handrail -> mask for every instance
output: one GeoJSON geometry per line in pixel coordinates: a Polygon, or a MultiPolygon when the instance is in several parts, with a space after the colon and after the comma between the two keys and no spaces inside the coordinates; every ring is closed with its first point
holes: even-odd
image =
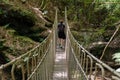
{"type": "Polygon", "coordinates": [[[74,76],[72,75],[76,76],[76,78],[78,78],[80,76],[81,76],[82,80],[84,77],[84,80],[89,80],[87,79],[92,78],[91,77],[93,73],[94,75],[94,79],[98,77],[95,76],[97,74],[96,70],[101,69],[102,71],[100,75],[101,75],[101,79],[103,80],[105,77],[105,72],[104,72],[106,68],[109,72],[110,70],[111,75],[114,76],[115,76],[120,79],[120,74],[117,72],[112,68],[106,64],[104,63],[100,60],[94,56],[83,47],[78,43],[78,42],[73,36],[70,30],[67,20],[67,12],[65,9],[65,18],[67,30],[67,34],[66,45],[66,51],[69,55],[68,54],[69,58],[68,60],[70,61],[69,64],[71,66],[74,64],[74,68],[71,67],[68,69],[72,70],[71,69],[78,72],[80,73],[77,73],[77,74],[74,72],[75,73],[70,73],[71,72],[73,71],[70,71],[69,73],[69,75],[67,75],[71,77],[70,79],[72,79],[72,77],[70,76],[74,76]],[[80,70],[77,69],[73,69],[78,67],[82,69],[80,70]],[[95,66],[95,73],[93,72],[94,70],[93,66],[94,68],[95,66]],[[72,58],[73,61],[71,61],[71,56],[72,58]],[[80,71],[82,71],[82,72],[81,74],[80,71]],[[90,60],[90,62],[87,61],[90,60]],[[71,50],[72,48],[72,52],[71,50]],[[72,62],[72,65],[71,64],[72,62]],[[84,74],[86,75],[83,75],[84,74]],[[77,75],[80,75],[78,76],[77,75]],[[87,78],[86,77],[87,75],[87,78]]]}
{"type": "MultiPolygon", "coordinates": [[[[28,78],[27,80],[31,80],[30,79],[38,69],[40,65],[41,65],[43,61],[46,57],[48,52],[48,49],[45,54],[43,56],[41,60],[37,66],[28,78]]],[[[49,47],[50,49],[50,44],[49,47]]]]}
{"type": "Polygon", "coordinates": [[[41,80],[47,80],[47,79],[49,80],[50,79],[52,75],[52,70],[53,66],[54,58],[56,43],[56,36],[55,29],[57,25],[57,9],[56,11],[55,18],[52,31],[44,41],[39,44],[34,48],[22,55],[18,57],[7,63],[0,66],[0,80],[3,80],[4,78],[4,76],[3,75],[5,71],[4,70],[8,68],[9,67],[10,67],[11,73],[10,72],[12,80],[27,80],[25,79],[30,80],[40,80],[40,78],[45,78],[41,80]],[[19,75],[21,73],[22,75],[18,77],[22,77],[18,79],[16,75],[15,76],[16,69],[21,71],[19,71],[19,75]],[[44,72],[44,74],[40,73],[41,71],[39,70],[45,70],[47,73],[44,72]],[[40,76],[36,75],[39,74],[38,73],[42,75],[40,76]],[[33,79],[36,78],[37,78],[38,76],[38,79],[33,79]],[[48,66],[49,63],[49,68],[48,66]],[[47,76],[50,75],[51,75],[51,76],[47,76]]]}
{"type": "MultiPolygon", "coordinates": [[[[85,54],[88,54],[91,58],[95,60],[100,64],[113,73],[117,76],[120,77],[120,74],[117,72],[112,68],[106,64],[104,63],[100,60],[94,56],[83,47],[81,46],[73,36],[71,32],[70,33],[70,34],[74,40],[81,49],[87,53],[85,54]]],[[[69,31],[70,31],[70,30],[69,29],[69,31]]]]}
{"type": "Polygon", "coordinates": [[[69,26],[67,20],[67,10],[65,7],[65,16],[66,30],[67,31],[66,34],[67,38],[66,39],[66,51],[65,51],[67,54],[67,58],[69,63],[68,64],[68,76],[70,80],[75,80],[73,79],[78,80],[79,79],[88,80],[86,74],[84,72],[84,70],[83,70],[81,65],[78,60],[72,47],[71,48],[72,45],[71,44],[69,32],[70,32],[69,26]],[[76,79],[74,78],[77,77],[76,79]]]}
{"type": "MultiPolygon", "coordinates": [[[[0,70],[9,66],[10,65],[11,65],[16,62],[16,61],[25,57],[29,54],[30,54],[30,52],[34,51],[36,49],[44,43],[45,43],[45,41],[50,37],[50,33],[47,38],[35,47],[29,51],[22,55],[18,57],[7,63],[0,66],[0,70]]],[[[31,55],[34,54],[33,52],[31,55]]]]}

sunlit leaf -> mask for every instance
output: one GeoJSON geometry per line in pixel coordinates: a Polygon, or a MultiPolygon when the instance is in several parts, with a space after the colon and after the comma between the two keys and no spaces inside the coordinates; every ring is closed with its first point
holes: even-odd
{"type": "Polygon", "coordinates": [[[24,60],[24,62],[28,61],[29,59],[29,57],[26,57],[24,60]]]}
{"type": "Polygon", "coordinates": [[[115,59],[115,62],[120,62],[120,52],[114,54],[113,55],[112,59],[115,59]]]}

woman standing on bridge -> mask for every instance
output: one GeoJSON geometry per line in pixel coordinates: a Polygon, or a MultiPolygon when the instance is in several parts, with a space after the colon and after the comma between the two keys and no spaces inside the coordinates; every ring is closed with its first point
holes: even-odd
{"type": "Polygon", "coordinates": [[[60,48],[64,48],[65,44],[65,38],[66,40],[65,31],[65,23],[64,25],[63,20],[61,20],[58,25],[58,40],[59,46],[60,48]]]}

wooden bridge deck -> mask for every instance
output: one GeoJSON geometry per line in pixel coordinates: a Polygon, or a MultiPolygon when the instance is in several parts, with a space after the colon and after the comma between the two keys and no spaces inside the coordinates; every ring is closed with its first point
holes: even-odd
{"type": "Polygon", "coordinates": [[[67,66],[67,62],[65,50],[60,48],[57,48],[56,51],[55,60],[54,69],[53,76],[53,80],[68,80],[68,76],[67,69],[68,71],[67,66]]]}

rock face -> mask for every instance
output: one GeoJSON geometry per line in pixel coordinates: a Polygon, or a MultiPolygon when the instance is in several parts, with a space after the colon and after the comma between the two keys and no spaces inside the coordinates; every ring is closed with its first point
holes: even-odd
{"type": "MultiPolygon", "coordinates": [[[[6,4],[7,3],[1,3],[0,1],[0,64],[4,64],[10,61],[16,57],[25,53],[29,50],[38,45],[38,42],[40,42],[49,34],[48,30],[51,28],[52,24],[53,23],[48,23],[46,20],[46,22],[39,17],[36,15],[41,13],[38,13],[36,14],[30,7],[26,5],[25,9],[23,5],[20,5],[22,6],[16,4],[12,5],[10,3],[6,4]],[[46,28],[46,25],[49,26],[49,28],[47,26],[46,28]],[[4,41],[1,41],[2,40],[4,41]]],[[[41,16],[44,20],[44,16],[42,15],[41,16]]]]}
{"type": "Polygon", "coordinates": [[[32,6],[31,7],[29,3],[29,5],[27,4],[22,4],[16,5],[19,3],[21,2],[19,2],[13,5],[9,4],[2,3],[4,4],[0,4],[0,26],[9,25],[9,27],[14,29],[15,31],[16,29],[17,34],[24,36],[26,36],[32,38],[34,40],[39,42],[40,41],[45,38],[48,34],[46,36],[46,32],[45,33],[45,35],[42,35],[44,31],[46,31],[47,31],[51,28],[53,23],[52,22],[45,14],[45,17],[42,11],[41,12],[39,8],[32,6]]]}

